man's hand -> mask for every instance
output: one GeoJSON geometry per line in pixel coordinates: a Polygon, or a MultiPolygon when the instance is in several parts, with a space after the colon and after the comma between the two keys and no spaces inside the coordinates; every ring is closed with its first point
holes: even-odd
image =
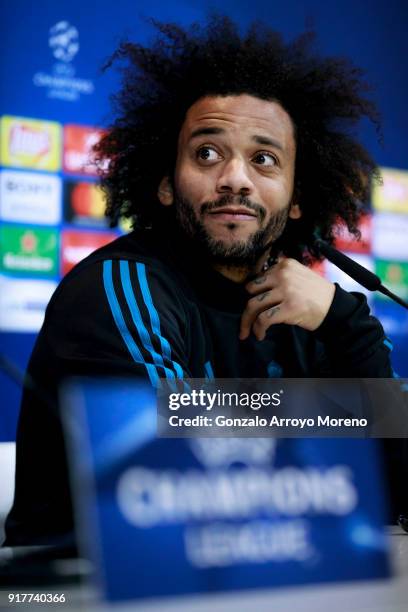
{"type": "Polygon", "coordinates": [[[241,319],[240,340],[246,339],[252,330],[258,340],[264,340],[267,329],[273,324],[282,323],[297,325],[310,331],[316,330],[322,322],[326,315],[333,300],[335,288],[333,284],[305,266],[293,259],[281,259],[276,265],[247,284],[246,288],[252,296],[249,300],[241,319]]]}

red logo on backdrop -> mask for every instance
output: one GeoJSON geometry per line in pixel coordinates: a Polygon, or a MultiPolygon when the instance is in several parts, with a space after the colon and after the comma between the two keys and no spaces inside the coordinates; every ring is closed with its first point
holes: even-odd
{"type": "Polygon", "coordinates": [[[20,245],[21,243],[22,250],[28,253],[33,253],[37,247],[38,242],[37,238],[33,232],[29,231],[25,232],[21,238],[20,245]]]}
{"type": "Polygon", "coordinates": [[[118,236],[110,232],[93,232],[70,230],[63,230],[61,240],[61,273],[64,277],[77,263],[86,257],[95,250],[114,240],[118,236]]]}
{"type": "Polygon", "coordinates": [[[100,129],[75,125],[64,125],[64,141],[63,168],[65,172],[76,174],[97,176],[97,167],[92,150],[93,146],[100,140],[104,132],[100,129]]]}
{"type": "Polygon", "coordinates": [[[323,261],[313,261],[313,262],[310,267],[313,271],[324,277],[326,277],[327,272],[326,269],[326,264],[325,260],[321,260],[323,261]]]}
{"type": "Polygon", "coordinates": [[[367,254],[371,253],[372,235],[372,214],[366,214],[361,217],[359,225],[359,229],[361,233],[361,239],[357,240],[352,234],[350,234],[344,224],[339,224],[336,233],[335,247],[342,251],[347,251],[355,253],[362,253],[367,254]]]}
{"type": "Polygon", "coordinates": [[[64,216],[67,221],[74,224],[95,222],[100,226],[108,226],[104,216],[105,206],[104,196],[98,184],[83,181],[71,180],[64,180],[64,216]]]}

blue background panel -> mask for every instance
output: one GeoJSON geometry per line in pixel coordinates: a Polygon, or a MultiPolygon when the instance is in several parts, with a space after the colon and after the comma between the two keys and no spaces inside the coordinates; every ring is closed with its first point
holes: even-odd
{"type": "MultiPolygon", "coordinates": [[[[374,0],[370,2],[357,2],[350,0],[323,3],[319,0],[288,0],[284,3],[272,3],[268,0],[208,2],[197,0],[174,0],[170,4],[158,0],[139,0],[136,4],[130,0],[99,0],[97,7],[75,0],[57,2],[43,0],[33,9],[28,0],[17,0],[4,7],[0,28],[3,44],[0,77],[3,84],[0,114],[56,121],[62,125],[107,126],[112,117],[108,98],[117,88],[120,79],[114,69],[103,73],[100,68],[124,37],[145,42],[154,35],[154,29],[147,22],[148,17],[187,24],[205,17],[210,11],[217,10],[231,16],[242,26],[255,19],[268,24],[281,32],[289,40],[311,26],[318,33],[317,48],[320,53],[347,56],[364,69],[382,116],[384,135],[383,143],[379,145],[374,128],[366,123],[361,126],[361,138],[381,166],[408,170],[408,150],[406,101],[408,94],[405,63],[408,16],[405,3],[397,0],[374,0]],[[50,29],[61,21],[67,21],[78,32],[74,42],[79,44],[78,50],[69,61],[58,61],[49,45],[50,29]],[[72,86],[55,88],[34,85],[44,79],[65,79],[72,86]],[[86,91],[73,98],[72,83],[86,91]]],[[[384,315],[393,341],[396,367],[402,376],[408,376],[407,326],[403,314],[382,304],[377,311],[380,318],[384,315]]],[[[0,372],[0,384],[4,407],[0,415],[0,440],[14,440],[20,392],[16,382],[7,374],[0,372]]],[[[0,352],[24,371],[36,334],[0,332],[0,352]]],[[[73,225],[61,220],[58,229],[75,229],[73,225]]],[[[65,180],[69,177],[59,171],[58,175],[65,180]]]]}

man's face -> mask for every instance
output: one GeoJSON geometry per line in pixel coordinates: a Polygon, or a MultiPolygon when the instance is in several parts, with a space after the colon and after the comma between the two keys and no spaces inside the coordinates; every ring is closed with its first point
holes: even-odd
{"type": "Polygon", "coordinates": [[[264,100],[245,94],[236,96],[201,98],[189,108],[179,135],[173,197],[179,222],[190,237],[197,238],[206,248],[209,255],[220,262],[239,265],[254,264],[266,247],[278,238],[284,229],[288,216],[296,218],[300,216],[299,207],[292,202],[296,148],[293,123],[285,110],[277,102],[264,100]]]}

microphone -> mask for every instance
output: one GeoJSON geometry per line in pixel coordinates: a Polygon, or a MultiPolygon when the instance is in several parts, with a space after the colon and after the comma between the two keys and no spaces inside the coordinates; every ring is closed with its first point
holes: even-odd
{"type": "Polygon", "coordinates": [[[398,296],[391,292],[388,288],[383,285],[379,277],[356,262],[327,243],[319,238],[315,240],[315,245],[321,254],[323,255],[336,266],[368,290],[373,291],[378,291],[392,299],[408,310],[408,303],[398,296]]]}

